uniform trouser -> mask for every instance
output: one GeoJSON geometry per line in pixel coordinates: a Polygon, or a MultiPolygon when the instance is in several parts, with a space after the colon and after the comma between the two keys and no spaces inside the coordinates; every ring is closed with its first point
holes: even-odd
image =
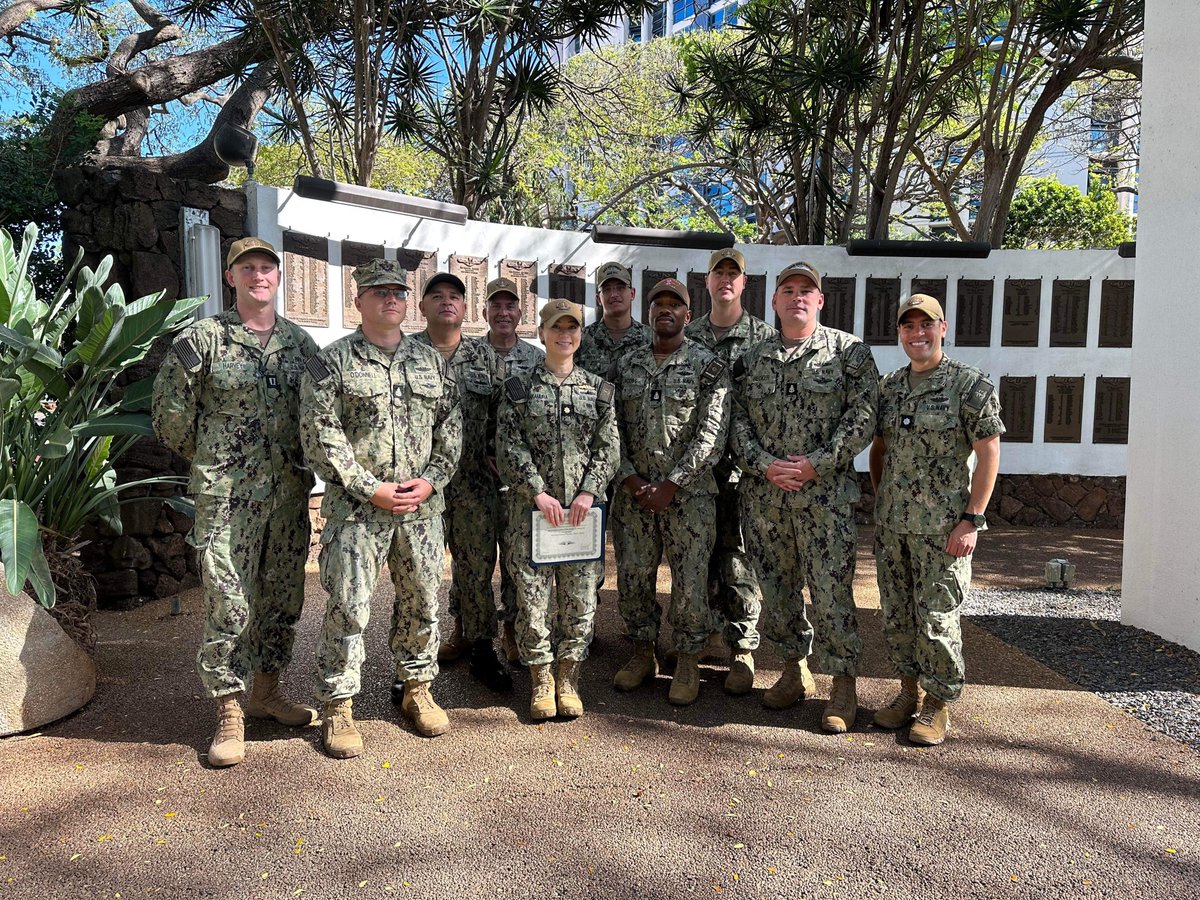
{"type": "Polygon", "coordinates": [[[363,634],[369,619],[371,597],[385,562],[390,570],[395,592],[389,638],[398,680],[432,681],[438,673],[437,652],[440,641],[437,617],[437,595],[443,570],[444,532],[441,515],[393,523],[374,522],[329,521],[324,529],[319,560],[321,582],[329,596],[316,654],[318,673],[317,697],[321,702],[355,696],[361,689],[360,670],[365,657],[363,634]]]}
{"type": "Polygon", "coordinates": [[[745,525],[739,504],[738,484],[718,477],[718,491],[715,502],[716,542],[708,566],[709,595],[714,598],[714,611],[716,619],[723,622],[722,630],[727,643],[735,650],[754,650],[759,646],[760,638],[758,627],[762,606],[762,596],[755,573],[747,554],[743,533],[745,525]]]}
{"type": "Polygon", "coordinates": [[[296,624],[304,601],[304,568],[308,553],[311,530],[306,491],[283,491],[264,501],[202,495],[196,497],[195,545],[199,548],[199,564],[206,614],[202,640],[197,659],[197,671],[209,698],[244,690],[250,672],[280,672],[290,664],[296,624]]]}
{"type": "Polygon", "coordinates": [[[884,617],[884,633],[892,664],[901,676],[917,678],[926,692],[946,702],[953,702],[960,696],[965,680],[965,669],[960,622],[960,608],[969,589],[971,574],[971,555],[957,558],[945,552],[947,534],[902,534],[877,525],[875,536],[875,549],[881,606],[884,617]]]}
{"type": "Polygon", "coordinates": [[[469,642],[494,639],[496,632],[496,606],[492,583],[496,560],[497,535],[494,522],[492,496],[496,489],[485,481],[465,479],[452,481],[446,492],[447,508],[444,514],[447,543],[451,553],[451,583],[449,591],[449,609],[452,616],[461,618],[464,638],[469,642]]]}
{"type": "Polygon", "coordinates": [[[514,580],[517,596],[516,634],[521,663],[527,666],[546,664],[556,660],[586,660],[592,639],[598,587],[602,571],[602,561],[542,566],[531,566],[531,508],[514,497],[509,506],[510,543],[508,548],[509,570],[514,580]],[[552,646],[552,634],[557,645],[552,646]]]}
{"type": "Polygon", "coordinates": [[[499,560],[501,579],[499,614],[501,621],[514,624],[517,616],[517,589],[509,568],[511,537],[509,530],[510,506],[515,495],[509,490],[497,490],[491,496],[491,515],[499,548],[499,560]]]}
{"type": "Polygon", "coordinates": [[[627,491],[618,489],[614,502],[614,546],[618,558],[617,576],[620,612],[631,638],[637,641],[656,641],[662,612],[657,599],[657,575],[660,562],[665,551],[671,574],[671,597],[667,618],[673,630],[674,647],[678,653],[699,653],[713,625],[709,608],[706,567],[715,540],[714,495],[677,493],[670,506],[659,514],[641,508],[627,491]]]}
{"type": "Polygon", "coordinates": [[[856,550],[856,531],[850,505],[830,508],[819,504],[793,509],[765,505],[745,510],[748,542],[763,598],[763,633],[778,645],[785,658],[804,658],[815,649],[820,669],[828,675],[856,675],[862,648],[852,591],[856,550]],[[807,618],[802,590],[807,586],[811,598],[816,629],[807,618]]]}

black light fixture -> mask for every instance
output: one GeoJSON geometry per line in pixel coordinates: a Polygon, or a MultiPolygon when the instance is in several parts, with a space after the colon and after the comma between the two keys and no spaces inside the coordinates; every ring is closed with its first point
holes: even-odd
{"type": "Polygon", "coordinates": [[[302,198],[342,203],[449,222],[463,226],[467,220],[467,210],[465,206],[361,186],[351,185],[305,175],[297,175],[294,180],[293,192],[302,198]]]}
{"type": "Polygon", "coordinates": [[[213,151],[224,164],[232,168],[245,167],[249,177],[253,177],[258,143],[257,138],[247,129],[234,123],[226,122],[217,131],[213,139],[213,151]]]}
{"type": "Polygon", "coordinates": [[[687,230],[634,228],[596,225],[591,232],[593,243],[713,250],[731,248],[736,244],[733,234],[687,230]]]}
{"type": "Polygon", "coordinates": [[[856,239],[848,241],[846,248],[847,254],[851,256],[904,257],[926,257],[972,259],[983,259],[988,257],[992,248],[988,242],[969,242],[926,240],[879,240],[856,239]]]}
{"type": "Polygon", "coordinates": [[[1136,241],[1120,242],[1117,247],[1118,257],[1127,259],[1136,258],[1136,241]]]}

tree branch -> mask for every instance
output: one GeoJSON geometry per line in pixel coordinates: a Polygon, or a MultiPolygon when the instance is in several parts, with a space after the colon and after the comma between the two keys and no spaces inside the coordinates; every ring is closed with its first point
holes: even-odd
{"type": "Polygon", "coordinates": [[[68,0],[19,0],[0,9],[0,37],[8,36],[15,32],[37,13],[43,11],[60,9],[67,6],[68,0]]]}

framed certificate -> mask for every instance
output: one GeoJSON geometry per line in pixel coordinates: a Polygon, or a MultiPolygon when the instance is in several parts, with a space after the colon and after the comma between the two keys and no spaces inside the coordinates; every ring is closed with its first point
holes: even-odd
{"type": "Polygon", "coordinates": [[[590,508],[582,524],[578,526],[571,526],[566,521],[558,527],[550,525],[540,511],[535,508],[531,512],[532,534],[531,549],[531,566],[540,566],[582,562],[603,561],[605,545],[606,508],[604,504],[596,504],[590,508]]]}

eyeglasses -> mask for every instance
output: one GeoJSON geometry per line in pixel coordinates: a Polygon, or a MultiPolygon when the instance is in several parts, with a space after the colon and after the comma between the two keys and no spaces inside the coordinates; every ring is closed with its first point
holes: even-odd
{"type": "Polygon", "coordinates": [[[406,289],[369,288],[365,293],[373,299],[381,301],[386,301],[393,297],[399,301],[406,301],[410,292],[406,289]]]}

